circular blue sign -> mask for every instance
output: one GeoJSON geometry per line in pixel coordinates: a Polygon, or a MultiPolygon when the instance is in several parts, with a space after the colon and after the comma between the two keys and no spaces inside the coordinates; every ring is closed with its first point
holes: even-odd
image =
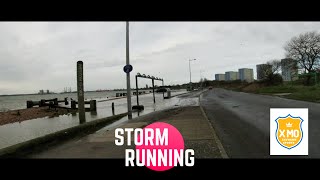
{"type": "Polygon", "coordinates": [[[132,65],[128,64],[130,65],[126,65],[123,67],[123,71],[126,73],[128,73],[132,71],[133,69],[132,65]]]}

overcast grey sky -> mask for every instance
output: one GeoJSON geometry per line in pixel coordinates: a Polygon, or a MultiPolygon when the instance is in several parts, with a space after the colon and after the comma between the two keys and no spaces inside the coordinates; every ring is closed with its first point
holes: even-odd
{"type": "MultiPolygon", "coordinates": [[[[0,22],[0,94],[35,93],[42,89],[47,89],[57,92],[63,91],[64,87],[71,87],[76,90],[76,62],[81,59],[84,63],[84,85],[86,90],[126,88],[126,78],[123,68],[125,64],[125,22],[0,22]]],[[[188,59],[194,58],[198,59],[192,62],[192,82],[200,81],[200,70],[203,76],[210,80],[214,80],[214,74],[232,70],[236,71],[240,68],[253,68],[255,73],[255,65],[273,59],[279,59],[284,58],[285,53],[283,46],[292,37],[304,32],[318,30],[320,26],[320,22],[130,22],[130,59],[133,69],[130,86],[135,87],[134,75],[138,72],[163,77],[166,84],[179,84],[189,82],[189,68],[188,59]]],[[[139,86],[152,85],[148,80],[144,79],[139,82],[139,86]]]]}

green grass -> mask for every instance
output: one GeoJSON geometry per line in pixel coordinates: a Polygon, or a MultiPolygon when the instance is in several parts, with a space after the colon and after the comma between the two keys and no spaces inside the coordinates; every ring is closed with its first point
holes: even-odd
{"type": "Polygon", "coordinates": [[[299,88],[296,86],[267,86],[269,87],[264,87],[257,90],[257,93],[269,94],[280,93],[291,93],[296,92],[299,88]]]}
{"type": "Polygon", "coordinates": [[[284,97],[292,99],[307,101],[314,102],[320,102],[320,86],[311,86],[293,85],[284,85],[280,86],[273,86],[261,88],[258,91],[257,89],[257,93],[264,94],[286,93],[292,93],[289,95],[284,96],[284,97]]]}

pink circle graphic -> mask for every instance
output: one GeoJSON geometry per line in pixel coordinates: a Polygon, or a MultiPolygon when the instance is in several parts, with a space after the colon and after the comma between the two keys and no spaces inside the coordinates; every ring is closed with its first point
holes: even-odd
{"type": "MultiPolygon", "coordinates": [[[[174,167],[175,152],[176,154],[177,152],[180,156],[180,150],[184,151],[184,141],[182,136],[180,132],[173,126],[167,123],[159,122],[158,122],[150,124],[143,129],[142,141],[143,141],[142,145],[136,145],[136,150],[139,150],[139,161],[142,162],[142,150],[144,150],[145,151],[144,156],[144,163],[146,167],[152,170],[157,171],[165,171],[170,169],[174,167]],[[168,131],[167,142],[167,146],[166,144],[162,144],[160,143],[156,144],[157,139],[158,139],[158,143],[160,138],[156,138],[156,132],[160,130],[160,135],[164,135],[164,131],[165,127],[168,131]],[[150,141],[148,141],[148,145],[145,140],[146,133],[145,133],[147,128],[153,129],[154,134],[154,138],[152,139],[153,145],[150,145],[150,141]],[[147,151],[154,152],[153,150],[155,150],[155,160],[156,164],[155,165],[150,161],[150,165],[147,165],[147,158],[148,154],[147,151]],[[163,164],[164,154],[167,154],[167,164],[165,165],[163,164]],[[162,154],[162,158],[160,158],[159,157],[158,151],[160,151],[161,149],[162,154]],[[161,160],[160,165],[157,163],[159,163],[159,159],[161,160]],[[171,165],[169,164],[169,160],[171,161],[171,165]],[[170,150],[173,153],[169,153],[170,150]]],[[[152,137],[150,133],[150,131],[147,135],[147,136],[152,137]]],[[[140,136],[138,136],[138,140],[140,143],[140,136]]],[[[184,161],[184,157],[182,157],[183,159],[184,161]]]]}

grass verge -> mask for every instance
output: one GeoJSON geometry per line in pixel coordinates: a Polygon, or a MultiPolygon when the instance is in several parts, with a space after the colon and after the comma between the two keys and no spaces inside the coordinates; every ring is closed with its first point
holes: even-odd
{"type": "Polygon", "coordinates": [[[280,86],[274,86],[264,87],[257,89],[256,93],[261,94],[267,94],[272,95],[280,93],[290,93],[292,94],[280,96],[286,98],[298,100],[313,102],[320,102],[320,86],[312,86],[292,85],[282,85],[280,86]]]}

